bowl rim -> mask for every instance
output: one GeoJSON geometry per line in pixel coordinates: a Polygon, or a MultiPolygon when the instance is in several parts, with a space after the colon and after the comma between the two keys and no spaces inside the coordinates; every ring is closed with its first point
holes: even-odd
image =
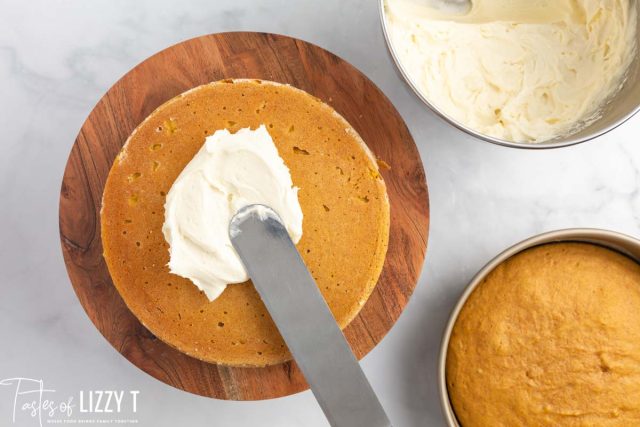
{"type": "Polygon", "coordinates": [[[463,307],[470,296],[486,276],[500,264],[513,256],[527,249],[544,244],[564,242],[582,242],[600,245],[624,254],[640,263],[640,239],[631,236],[620,232],[596,228],[564,228],[533,235],[507,248],[494,257],[475,274],[458,299],[450,314],[442,337],[438,361],[438,385],[441,407],[448,427],[460,427],[454,412],[448,393],[446,382],[446,359],[452,330],[463,307]],[[628,252],[627,247],[633,247],[639,251],[635,254],[628,252]]]}
{"type": "Polygon", "coordinates": [[[595,139],[613,130],[624,123],[636,114],[640,109],[640,102],[626,114],[611,124],[593,133],[579,138],[570,135],[566,141],[558,142],[551,140],[538,143],[515,142],[489,136],[476,131],[466,126],[449,116],[428,100],[418,89],[399,59],[394,46],[390,38],[385,9],[385,2],[389,0],[379,0],[379,14],[387,50],[392,58],[405,83],[409,86],[414,94],[434,113],[443,120],[454,127],[477,139],[497,145],[505,147],[523,149],[538,150],[551,149],[572,146],[595,139]]]}

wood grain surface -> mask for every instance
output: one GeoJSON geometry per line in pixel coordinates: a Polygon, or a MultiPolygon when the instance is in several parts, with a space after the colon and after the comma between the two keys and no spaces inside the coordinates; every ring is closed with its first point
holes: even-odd
{"type": "Polygon", "coordinates": [[[252,400],[280,397],[305,390],[308,386],[294,361],[266,368],[235,368],[206,363],[183,354],[165,344],[148,331],[127,308],[111,281],[102,253],[99,219],[103,188],[112,163],[126,139],[136,126],[159,105],[186,90],[205,83],[226,78],[255,78],[287,83],[304,90],[328,103],[351,123],[377,157],[391,167],[380,170],[386,183],[391,207],[390,240],[385,264],[376,288],[358,316],[344,331],[356,357],[361,358],[380,342],[398,318],[415,288],[424,260],[428,235],[429,211],[426,178],[416,146],[403,120],[388,99],[369,79],[348,63],[327,51],[307,42],[283,36],[263,33],[236,32],[210,35],[188,40],[164,50],[141,63],[119,80],[99,101],[82,127],[70,153],[61,188],[59,218],[61,243],[68,274],[80,302],[99,331],[126,358],[141,369],[163,382],[186,391],[219,399],[252,400]]]}

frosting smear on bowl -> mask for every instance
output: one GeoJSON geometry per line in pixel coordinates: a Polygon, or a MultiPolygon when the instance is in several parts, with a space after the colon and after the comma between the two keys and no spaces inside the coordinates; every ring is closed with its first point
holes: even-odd
{"type": "Polygon", "coordinates": [[[293,241],[297,243],[301,239],[303,214],[298,199],[298,188],[293,186],[290,173],[265,126],[261,125],[255,130],[244,128],[232,134],[227,129],[219,130],[207,137],[204,145],[178,176],[167,195],[165,206],[165,221],[162,229],[165,239],[169,243],[170,259],[168,266],[171,272],[190,280],[213,301],[225,290],[227,284],[242,283],[249,279],[242,263],[231,244],[228,234],[230,220],[240,208],[250,204],[264,204],[275,210],[282,220],[293,241]]]}
{"type": "Polygon", "coordinates": [[[541,142],[576,132],[598,117],[599,110],[622,85],[626,71],[635,55],[636,19],[635,3],[623,0],[543,0],[536,2],[497,0],[473,0],[471,10],[463,15],[444,14],[440,11],[422,6],[411,0],[386,0],[386,11],[390,40],[401,66],[424,97],[453,120],[485,135],[514,142],[541,142]]]}

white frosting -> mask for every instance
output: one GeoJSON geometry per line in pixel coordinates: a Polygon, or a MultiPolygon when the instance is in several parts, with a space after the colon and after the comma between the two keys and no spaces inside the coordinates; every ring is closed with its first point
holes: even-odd
{"type": "Polygon", "coordinates": [[[446,15],[439,11],[419,6],[413,0],[387,0],[386,8],[391,42],[404,69],[422,94],[449,117],[481,133],[502,139],[523,142],[543,141],[573,132],[594,116],[602,105],[621,85],[626,71],[635,54],[636,10],[627,0],[541,0],[537,1],[495,0],[474,0],[470,12],[463,15],[446,15]]]}
{"type": "Polygon", "coordinates": [[[242,232],[239,226],[251,216],[255,216],[261,221],[265,221],[268,219],[273,219],[282,225],[282,222],[275,211],[265,205],[255,204],[245,210],[239,210],[231,220],[229,228],[229,233],[230,239],[234,239],[236,237],[242,232]]]}
{"type": "Polygon", "coordinates": [[[179,175],[167,195],[165,207],[165,220],[162,231],[170,247],[170,272],[189,279],[212,300],[218,297],[228,284],[241,283],[249,279],[240,259],[231,244],[228,233],[230,220],[240,208],[252,204],[265,204],[278,213],[293,241],[297,243],[301,239],[303,214],[297,196],[298,188],[293,186],[290,172],[280,156],[267,129],[263,125],[255,130],[244,128],[233,134],[226,130],[219,130],[206,138],[205,144],[179,175]]]}

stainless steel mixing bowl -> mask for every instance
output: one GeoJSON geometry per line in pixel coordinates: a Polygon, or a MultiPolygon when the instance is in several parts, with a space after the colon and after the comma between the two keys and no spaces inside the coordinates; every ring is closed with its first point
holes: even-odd
{"type": "Polygon", "coordinates": [[[438,370],[438,384],[443,412],[449,427],[460,427],[455,415],[448,393],[446,382],[446,361],[450,338],[457,318],[464,305],[472,293],[488,274],[504,261],[518,253],[532,247],[544,244],[558,242],[586,242],[600,245],[621,252],[640,263],[640,240],[623,234],[607,230],[583,228],[575,228],[553,231],[531,237],[507,249],[494,258],[476,274],[459,299],[450,316],[442,339],[438,370]]]}
{"type": "MultiPolygon", "coordinates": [[[[380,0],[379,4],[380,10],[380,17],[387,46],[392,57],[403,78],[419,98],[436,114],[455,127],[479,139],[499,145],[517,148],[537,149],[556,148],[568,146],[584,142],[598,137],[610,131],[623,123],[635,114],[640,108],[640,56],[638,52],[640,48],[640,7],[636,7],[637,14],[636,18],[638,31],[636,35],[637,47],[634,59],[629,68],[627,77],[623,87],[618,92],[601,110],[601,117],[576,133],[546,141],[537,143],[514,142],[500,139],[479,133],[450,117],[433,104],[418,89],[409,76],[399,59],[390,38],[384,5],[386,0],[380,0]]],[[[635,3],[639,0],[630,0],[635,3]]]]}

